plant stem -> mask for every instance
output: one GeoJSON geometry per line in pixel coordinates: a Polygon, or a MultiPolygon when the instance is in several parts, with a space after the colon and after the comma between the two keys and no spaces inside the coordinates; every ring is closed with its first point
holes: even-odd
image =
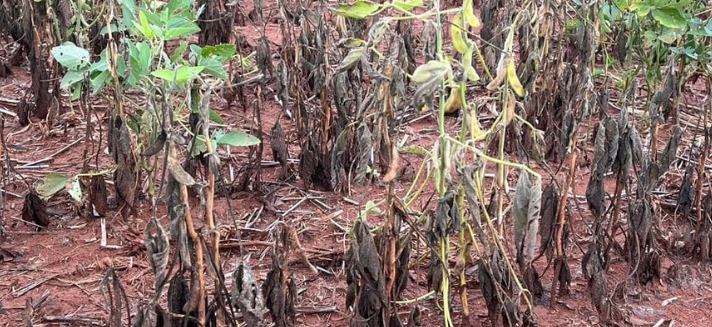
{"type": "Polygon", "coordinates": [[[180,189],[181,199],[185,208],[185,221],[188,234],[193,244],[195,250],[196,270],[196,280],[192,281],[194,283],[198,283],[197,290],[197,297],[190,300],[196,302],[197,302],[198,316],[198,322],[201,327],[205,325],[205,285],[204,273],[203,252],[202,243],[195,229],[190,209],[189,198],[186,185],[180,183],[180,189]]]}

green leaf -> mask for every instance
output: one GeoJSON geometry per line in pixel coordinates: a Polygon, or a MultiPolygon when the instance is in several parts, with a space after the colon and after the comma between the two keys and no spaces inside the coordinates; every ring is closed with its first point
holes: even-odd
{"type": "Polygon", "coordinates": [[[678,29],[663,27],[663,28],[662,32],[658,34],[658,39],[664,43],[669,45],[675,43],[679,37],[683,36],[680,34],[678,29]]]}
{"type": "Polygon", "coordinates": [[[133,21],[134,26],[139,30],[144,37],[149,38],[149,39],[154,37],[155,35],[152,28],[148,21],[145,11],[145,10],[141,9],[139,12],[139,21],[133,21]]]}
{"type": "Polygon", "coordinates": [[[77,202],[81,203],[82,201],[82,192],[80,183],[78,178],[74,177],[76,178],[72,178],[72,182],[70,188],[69,186],[67,190],[70,196],[77,202]]]}
{"type": "Polygon", "coordinates": [[[260,140],[256,137],[252,135],[239,131],[230,131],[218,139],[216,139],[218,145],[244,146],[250,146],[259,144],[260,140]]]}
{"type": "Polygon", "coordinates": [[[175,71],[175,75],[173,70],[165,69],[159,69],[151,73],[154,76],[165,80],[170,82],[175,81],[176,84],[182,84],[193,78],[203,71],[204,67],[202,66],[181,66],[175,71]]]}
{"type": "Polygon", "coordinates": [[[427,149],[421,146],[416,145],[412,145],[410,146],[406,146],[399,149],[399,152],[407,154],[425,155],[429,155],[431,153],[427,149]]]}
{"type": "Polygon", "coordinates": [[[679,9],[670,7],[665,7],[663,8],[657,8],[652,11],[652,15],[655,20],[662,25],[666,27],[673,28],[679,28],[681,29],[687,27],[687,22],[680,12],[679,9]]]}
{"type": "Polygon", "coordinates": [[[205,67],[203,72],[214,76],[218,78],[223,80],[227,79],[227,73],[223,67],[221,61],[217,58],[213,57],[211,58],[203,58],[199,61],[199,65],[203,66],[205,67]]]}
{"type": "Polygon", "coordinates": [[[194,34],[200,31],[199,26],[194,22],[183,17],[172,17],[168,22],[163,36],[167,40],[171,40],[177,38],[194,34]]]}
{"type": "Polygon", "coordinates": [[[183,55],[188,46],[188,42],[184,40],[182,40],[178,46],[174,49],[173,53],[170,57],[170,60],[175,63],[180,61],[179,60],[183,58],[183,55]]]}
{"type": "Polygon", "coordinates": [[[215,56],[219,57],[223,60],[229,59],[235,54],[236,50],[235,45],[231,44],[219,44],[217,45],[207,45],[200,51],[200,55],[203,57],[215,56]]]}
{"type": "Polygon", "coordinates": [[[126,82],[130,85],[134,85],[148,74],[149,69],[152,59],[152,53],[151,46],[146,42],[141,42],[134,44],[130,40],[127,44],[129,52],[129,57],[130,71],[129,80],[126,82]]]}
{"type": "Polygon", "coordinates": [[[214,122],[218,124],[223,124],[224,122],[220,115],[215,111],[211,109],[210,109],[208,113],[209,115],[209,119],[214,122]]]}
{"type": "Polygon", "coordinates": [[[88,51],[75,45],[73,42],[66,42],[61,45],[52,48],[51,52],[53,56],[61,65],[69,70],[78,70],[87,66],[90,62],[90,55],[88,51]]]}
{"type": "Polygon", "coordinates": [[[406,11],[410,11],[415,8],[423,5],[423,0],[394,0],[392,5],[402,10],[406,11]]]}
{"type": "Polygon", "coordinates": [[[125,8],[131,11],[135,11],[136,9],[135,1],[133,0],[117,0],[117,3],[123,7],[121,8],[125,8]]]}
{"type": "Polygon", "coordinates": [[[352,18],[361,19],[365,18],[371,15],[380,9],[382,5],[368,1],[362,0],[358,0],[351,4],[345,3],[339,3],[339,7],[331,10],[334,14],[352,18]]]}
{"type": "Polygon", "coordinates": [[[207,152],[207,148],[204,135],[201,134],[196,136],[193,142],[195,142],[194,143],[191,150],[191,156],[194,157],[203,152],[207,152]]]}
{"type": "Polygon", "coordinates": [[[53,172],[51,172],[46,176],[41,184],[37,186],[37,190],[41,197],[45,199],[49,198],[58,192],[65,188],[65,184],[69,179],[69,177],[65,175],[53,172]]]}
{"type": "Polygon", "coordinates": [[[164,11],[169,14],[174,14],[177,10],[179,14],[186,10],[185,9],[190,7],[192,3],[192,0],[172,0],[168,2],[168,3],[165,7],[164,11]]]}
{"type": "Polygon", "coordinates": [[[73,70],[69,70],[63,77],[60,84],[60,88],[67,90],[73,85],[82,81],[86,73],[84,70],[80,71],[73,70]]]}
{"type": "Polygon", "coordinates": [[[109,72],[107,71],[103,71],[98,74],[95,75],[97,76],[92,76],[90,80],[92,86],[93,94],[96,95],[104,86],[111,76],[109,72]]]}
{"type": "Polygon", "coordinates": [[[637,3],[632,3],[629,7],[629,9],[637,14],[640,18],[647,16],[653,8],[650,4],[641,2],[635,2],[637,3]]]}
{"type": "Polygon", "coordinates": [[[336,71],[338,73],[348,70],[359,62],[363,55],[364,50],[363,46],[358,48],[351,49],[347,55],[343,60],[341,64],[336,71]]]}
{"type": "Polygon", "coordinates": [[[118,26],[112,23],[108,26],[104,26],[100,31],[100,34],[105,35],[107,35],[109,31],[109,26],[112,33],[118,32],[122,32],[126,30],[127,29],[125,25],[121,24],[118,26]]]}

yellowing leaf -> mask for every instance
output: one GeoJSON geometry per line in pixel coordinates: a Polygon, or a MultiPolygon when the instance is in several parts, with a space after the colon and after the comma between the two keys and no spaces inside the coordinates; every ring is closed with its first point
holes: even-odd
{"type": "Polygon", "coordinates": [[[456,111],[460,108],[461,104],[461,100],[459,88],[451,88],[451,91],[449,96],[445,104],[444,109],[445,113],[452,113],[456,111]]]}
{"type": "Polygon", "coordinates": [[[467,50],[463,55],[463,66],[467,77],[470,81],[475,82],[479,80],[480,78],[472,65],[472,61],[474,46],[474,44],[470,44],[467,50]]]}
{"type": "Polygon", "coordinates": [[[453,20],[450,26],[450,33],[454,48],[458,51],[458,53],[464,54],[467,50],[468,46],[466,40],[466,35],[463,30],[462,14],[459,12],[453,16],[453,20]]]}
{"type": "Polygon", "coordinates": [[[508,82],[513,91],[520,97],[522,97],[525,95],[525,91],[523,87],[516,74],[515,66],[513,60],[510,60],[507,66],[507,76],[508,82]]]}
{"type": "Polygon", "coordinates": [[[380,4],[375,3],[368,1],[358,0],[351,4],[347,3],[340,3],[338,8],[332,9],[332,12],[338,15],[352,18],[361,19],[365,18],[373,14],[382,7],[380,4]]]}
{"type": "Polygon", "coordinates": [[[411,77],[412,81],[418,84],[428,84],[434,82],[438,82],[442,81],[451,69],[449,63],[444,62],[436,60],[432,60],[417,67],[413,73],[411,77]]]}
{"type": "Polygon", "coordinates": [[[392,4],[396,7],[402,10],[409,11],[415,8],[423,5],[423,0],[394,0],[392,4]]]}
{"type": "Polygon", "coordinates": [[[509,125],[513,119],[514,117],[516,101],[513,95],[510,91],[507,90],[509,96],[507,98],[507,102],[505,105],[504,112],[501,114],[505,115],[504,118],[505,126],[509,125]]]}
{"type": "Polygon", "coordinates": [[[478,118],[477,107],[472,104],[469,109],[469,114],[468,116],[469,120],[468,124],[470,133],[472,138],[476,141],[481,140],[485,138],[487,134],[483,132],[479,124],[478,118]]]}
{"type": "Polygon", "coordinates": [[[474,11],[473,4],[473,0],[466,0],[463,4],[463,8],[465,16],[466,19],[470,26],[477,27],[481,25],[479,18],[475,16],[474,11]]]}
{"type": "Polygon", "coordinates": [[[387,183],[387,182],[391,182],[396,177],[398,170],[400,160],[398,148],[394,145],[392,148],[391,162],[389,164],[388,169],[386,173],[383,177],[383,181],[387,183]]]}
{"type": "Polygon", "coordinates": [[[493,91],[499,87],[502,84],[507,73],[506,65],[502,65],[498,70],[496,75],[495,77],[486,87],[489,91],[493,91]]]}

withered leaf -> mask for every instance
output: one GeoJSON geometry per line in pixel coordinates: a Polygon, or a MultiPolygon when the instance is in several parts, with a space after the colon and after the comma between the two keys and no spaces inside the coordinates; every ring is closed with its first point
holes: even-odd
{"type": "Polygon", "coordinates": [[[256,49],[256,62],[259,69],[261,73],[265,76],[272,76],[274,69],[271,57],[272,53],[270,49],[269,40],[266,36],[262,36],[259,40],[256,49]]]}
{"type": "Polygon", "coordinates": [[[418,327],[422,326],[422,321],[421,312],[418,305],[415,305],[411,311],[409,315],[407,326],[408,327],[418,327]]]}
{"type": "Polygon", "coordinates": [[[356,172],[354,179],[355,183],[361,184],[365,180],[368,173],[368,168],[373,166],[372,157],[373,159],[373,136],[364,119],[357,130],[357,146],[358,150],[356,172]]]}
{"type": "Polygon", "coordinates": [[[192,186],[196,184],[195,180],[182,166],[178,160],[174,144],[169,144],[169,153],[167,163],[168,169],[174,179],[180,183],[187,186],[192,186]]]}
{"type": "Polygon", "coordinates": [[[541,178],[530,174],[525,170],[521,170],[519,179],[515,193],[512,212],[513,212],[515,244],[517,249],[517,257],[522,267],[527,266],[534,257],[534,252],[536,245],[536,237],[539,227],[539,214],[541,206],[542,191],[541,188],[541,178]]]}
{"type": "Polygon", "coordinates": [[[284,133],[281,127],[279,120],[277,120],[273,126],[270,132],[270,147],[272,148],[273,160],[279,162],[283,167],[287,164],[288,156],[287,146],[284,133]]]}
{"type": "MultiPolygon", "coordinates": [[[[186,313],[183,311],[184,305],[188,302],[189,292],[188,285],[182,273],[183,272],[178,272],[173,277],[170,282],[167,297],[167,302],[170,313],[181,314],[186,313]]],[[[182,318],[173,317],[171,319],[174,326],[177,326],[182,323],[182,318]]]]}
{"type": "Polygon", "coordinates": [[[559,193],[555,185],[552,181],[543,191],[542,199],[540,227],[539,232],[541,238],[540,245],[540,249],[539,253],[542,254],[550,250],[553,250],[553,242],[554,234],[557,218],[556,216],[557,212],[559,197],[559,193]]]}
{"type": "Polygon", "coordinates": [[[144,231],[144,241],[148,255],[149,263],[155,276],[155,281],[154,285],[156,290],[161,286],[168,272],[166,269],[169,258],[169,241],[164,229],[154,215],[149,220],[146,225],[144,231]]]}
{"type": "Polygon", "coordinates": [[[103,176],[96,175],[91,177],[89,189],[89,204],[94,216],[102,217],[107,213],[108,209],[108,194],[105,180],[103,176]]]}
{"type": "Polygon", "coordinates": [[[395,283],[393,291],[393,295],[392,299],[397,300],[400,298],[400,295],[407,285],[409,277],[409,263],[411,248],[411,234],[405,234],[398,243],[400,253],[398,256],[396,263],[396,270],[395,283]]]}
{"type": "MultiPolygon", "coordinates": [[[[128,314],[128,301],[123,287],[113,267],[110,267],[106,272],[100,284],[104,298],[110,309],[108,327],[122,327],[122,313],[125,305],[127,308],[127,316],[128,314]]],[[[147,326],[155,326],[155,314],[152,317],[154,318],[152,321],[150,312],[154,312],[153,310],[144,311],[141,324],[133,325],[142,327],[147,326]]],[[[130,316],[128,317],[130,325],[130,316]]],[[[137,323],[140,321],[137,317],[137,323]]]]}
{"type": "Polygon", "coordinates": [[[247,326],[265,326],[266,324],[263,317],[267,310],[264,307],[264,303],[261,291],[256,282],[252,269],[246,263],[241,263],[236,269],[233,274],[233,281],[231,293],[232,301],[238,308],[243,315],[244,320],[247,326]]]}
{"type": "Polygon", "coordinates": [[[675,125],[671,136],[664,150],[659,162],[659,175],[655,178],[656,180],[669,169],[670,165],[676,158],[676,154],[681,135],[681,129],[679,125],[675,125]]]}
{"type": "Polygon", "coordinates": [[[143,156],[149,157],[158,154],[164,147],[165,143],[167,139],[167,134],[165,130],[161,130],[161,131],[154,142],[145,149],[141,154],[143,156]]]}
{"type": "Polygon", "coordinates": [[[46,203],[34,190],[30,190],[25,197],[22,212],[22,219],[29,222],[33,223],[41,227],[37,227],[38,230],[47,227],[49,224],[49,216],[46,209],[46,203]]]}

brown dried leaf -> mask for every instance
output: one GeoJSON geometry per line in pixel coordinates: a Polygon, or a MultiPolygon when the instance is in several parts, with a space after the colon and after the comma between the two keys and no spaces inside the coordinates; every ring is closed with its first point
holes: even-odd
{"type": "Polygon", "coordinates": [[[169,251],[170,245],[165,231],[161,225],[157,220],[155,216],[152,216],[146,224],[144,231],[144,242],[148,255],[149,263],[155,276],[154,286],[156,291],[163,283],[163,282],[167,275],[168,271],[166,270],[169,258],[169,251]]]}
{"type": "Polygon", "coordinates": [[[46,203],[34,190],[30,190],[25,197],[25,199],[22,211],[22,219],[29,222],[33,223],[39,226],[41,226],[36,229],[46,228],[49,224],[49,216],[46,209],[46,203]]]}
{"type": "Polygon", "coordinates": [[[539,254],[549,253],[553,250],[555,225],[557,220],[556,211],[558,207],[559,195],[556,185],[552,182],[544,189],[542,197],[542,208],[539,233],[541,238],[539,254]]]}
{"type": "Polygon", "coordinates": [[[158,154],[164,147],[165,143],[167,139],[167,133],[163,130],[162,129],[160,133],[154,142],[144,150],[141,154],[143,156],[149,157],[158,154]]]}
{"type": "MultiPolygon", "coordinates": [[[[188,285],[182,273],[178,272],[172,278],[169,285],[167,297],[167,303],[170,313],[179,314],[184,314],[184,305],[188,302],[189,292],[188,285]]],[[[171,320],[173,326],[181,326],[183,323],[183,319],[174,316],[171,320]]]]}
{"type": "MultiPolygon", "coordinates": [[[[125,305],[130,326],[129,304],[123,287],[113,267],[110,267],[106,272],[100,284],[104,298],[110,309],[108,325],[110,327],[120,327],[124,326],[122,322],[122,312],[125,305]]],[[[152,317],[154,318],[151,322],[151,316],[145,314],[148,313],[153,312],[153,310],[147,310],[142,317],[144,322],[137,326],[155,326],[155,313],[152,317]],[[154,323],[148,325],[146,321],[154,323]]],[[[140,320],[138,316],[136,320],[140,320]]]]}
{"type": "Polygon", "coordinates": [[[514,223],[514,228],[515,244],[517,251],[517,258],[521,267],[527,266],[534,257],[534,252],[536,245],[536,237],[539,227],[539,214],[541,206],[542,191],[541,188],[541,178],[530,174],[525,170],[521,170],[519,179],[515,193],[512,211],[514,223]]]}
{"type": "Polygon", "coordinates": [[[396,177],[398,170],[400,160],[399,153],[397,146],[393,145],[390,158],[391,159],[388,168],[387,172],[383,175],[383,182],[387,183],[391,181],[396,177]]]}
{"type": "Polygon", "coordinates": [[[253,271],[245,263],[241,263],[236,269],[233,274],[233,280],[231,293],[232,303],[236,304],[242,315],[247,326],[254,326],[258,327],[267,325],[263,317],[267,310],[264,307],[264,303],[261,291],[257,284],[253,271]]]}
{"type": "Polygon", "coordinates": [[[106,182],[103,176],[96,175],[91,177],[89,189],[89,201],[90,209],[93,210],[92,214],[96,217],[104,217],[108,210],[108,193],[106,187],[106,182]]]}
{"type": "Polygon", "coordinates": [[[178,160],[174,144],[169,144],[169,153],[167,163],[168,169],[174,179],[180,183],[187,186],[192,186],[196,184],[195,180],[182,166],[178,160]]]}

